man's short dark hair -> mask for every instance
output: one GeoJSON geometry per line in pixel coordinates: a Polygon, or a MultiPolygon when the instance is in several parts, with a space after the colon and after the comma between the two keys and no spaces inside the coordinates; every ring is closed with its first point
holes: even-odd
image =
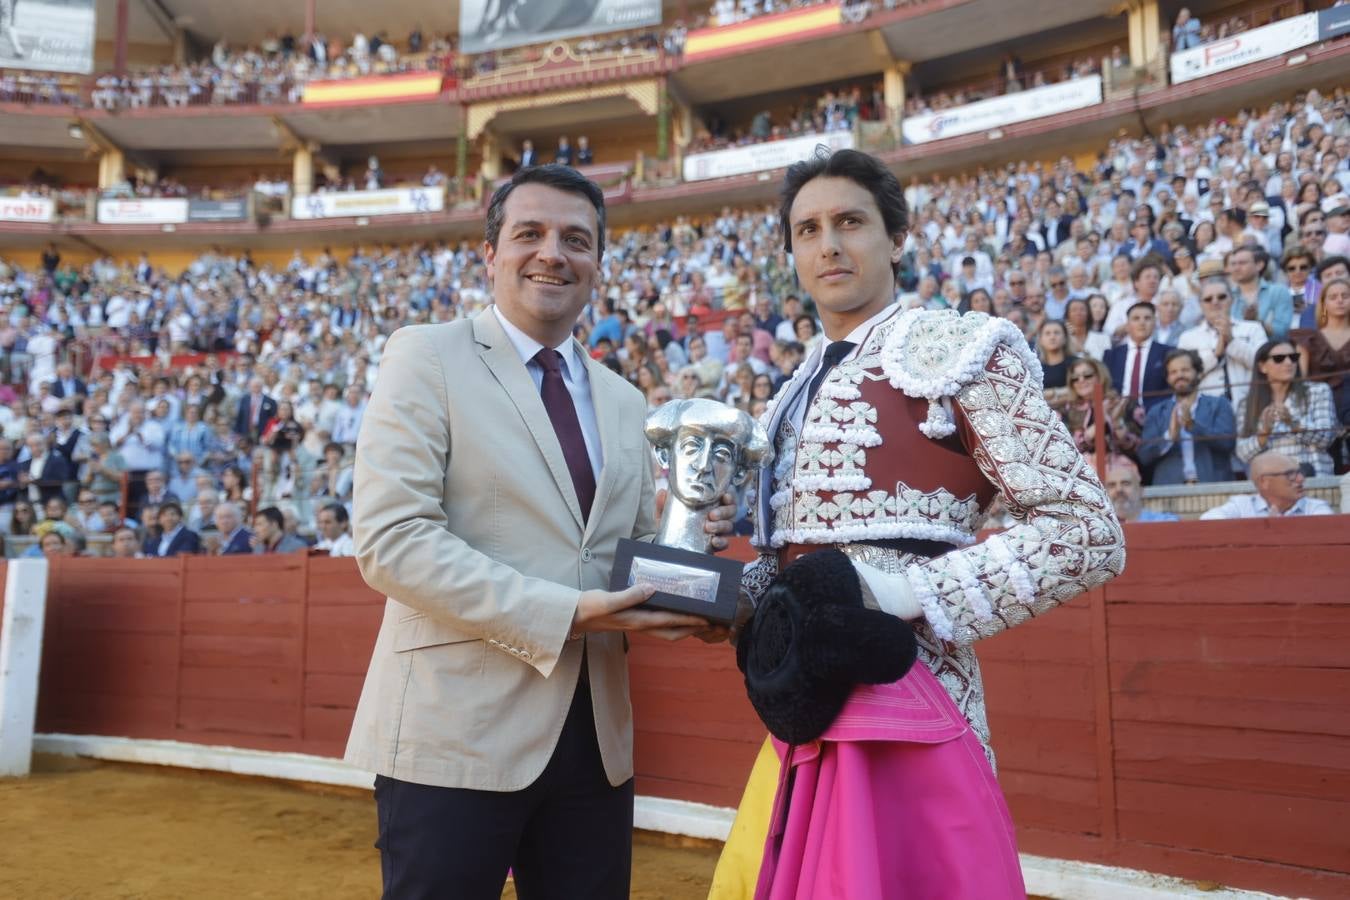
{"type": "Polygon", "coordinates": [[[270,522],[277,528],[284,531],[285,527],[285,521],[284,516],[280,510],[274,506],[270,506],[259,509],[255,514],[255,519],[259,516],[265,517],[270,522]]]}
{"type": "Polygon", "coordinates": [[[517,171],[509,181],[499,187],[492,196],[486,216],[485,239],[488,245],[496,251],[504,218],[504,206],[507,199],[517,186],[524,184],[539,184],[582,196],[590,202],[596,211],[597,220],[596,251],[597,259],[603,258],[605,245],[606,217],[603,192],[600,187],[570,167],[558,164],[547,164],[517,171]]]}
{"type": "Polygon", "coordinates": [[[336,502],[325,504],[320,510],[332,513],[340,524],[346,525],[349,520],[348,512],[343,504],[336,502]]]}
{"type": "MultiPolygon", "coordinates": [[[[786,252],[792,252],[790,213],[798,192],[810,181],[818,177],[837,177],[850,179],[871,193],[881,214],[886,233],[893,238],[904,235],[909,229],[909,215],[902,188],[897,178],[881,161],[865,153],[850,149],[839,150],[832,153],[819,146],[811,158],[794,163],[788,168],[781,191],[780,222],[786,252]]],[[[893,275],[898,279],[901,267],[898,261],[892,264],[893,275]]]]}
{"type": "Polygon", "coordinates": [[[1131,273],[1131,281],[1137,281],[1143,272],[1151,268],[1156,270],[1160,278],[1164,277],[1167,273],[1165,265],[1157,255],[1148,254],[1132,264],[1131,273]]]}
{"type": "Polygon", "coordinates": [[[1204,371],[1202,358],[1197,351],[1186,349],[1173,349],[1166,354],[1164,362],[1164,370],[1166,370],[1174,360],[1183,358],[1188,359],[1197,375],[1204,371]]]}
{"type": "Polygon", "coordinates": [[[1319,281],[1323,279],[1325,272],[1337,265],[1343,265],[1350,269],[1350,258],[1340,255],[1332,255],[1324,258],[1315,268],[1315,274],[1319,281]]]}
{"type": "Polygon", "coordinates": [[[177,501],[171,500],[166,500],[160,504],[158,513],[162,514],[164,511],[171,510],[177,512],[181,519],[183,512],[181,505],[177,501]]]}

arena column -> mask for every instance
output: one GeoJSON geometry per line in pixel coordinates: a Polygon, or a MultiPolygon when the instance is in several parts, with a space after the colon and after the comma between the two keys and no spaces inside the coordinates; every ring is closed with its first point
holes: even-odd
{"type": "Polygon", "coordinates": [[[306,196],[312,193],[314,181],[314,154],[308,146],[301,145],[294,148],[292,159],[293,176],[292,181],[292,192],[295,197],[306,196]]]}
{"type": "Polygon", "coordinates": [[[126,181],[126,157],[122,150],[114,147],[102,147],[98,161],[98,183],[100,190],[109,190],[118,186],[126,181]]]}
{"type": "Polygon", "coordinates": [[[887,123],[895,140],[899,143],[901,124],[906,97],[906,79],[912,68],[912,64],[908,62],[895,62],[885,69],[883,75],[883,98],[887,113],[887,123]]]}
{"type": "Polygon", "coordinates": [[[1134,68],[1144,67],[1153,61],[1161,50],[1161,18],[1157,0],[1128,0],[1128,50],[1130,63],[1134,68]]]}
{"type": "Polygon", "coordinates": [[[114,74],[121,79],[126,73],[126,69],[129,23],[129,0],[116,0],[115,15],[114,74]]]}
{"type": "Polygon", "coordinates": [[[457,186],[456,196],[462,200],[468,196],[467,188],[468,180],[468,155],[469,141],[467,131],[467,106],[461,106],[460,129],[457,138],[455,175],[457,186]]]}
{"type": "Polygon", "coordinates": [[[481,160],[480,169],[483,178],[490,182],[501,176],[501,142],[497,135],[489,129],[484,129],[480,139],[481,160]]]}
{"type": "Polygon", "coordinates": [[[670,158],[670,136],[671,114],[668,78],[662,77],[658,85],[657,140],[657,158],[663,162],[670,158]]]}

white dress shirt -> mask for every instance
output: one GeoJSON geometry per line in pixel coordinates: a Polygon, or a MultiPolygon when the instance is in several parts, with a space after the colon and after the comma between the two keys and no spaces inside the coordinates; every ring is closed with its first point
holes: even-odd
{"type": "Polygon", "coordinates": [[[1233,322],[1231,336],[1221,360],[1215,354],[1219,333],[1206,321],[1183,333],[1178,344],[1179,348],[1194,350],[1200,354],[1204,370],[1198,386],[1200,393],[1223,398],[1227,387],[1231,393],[1231,401],[1236,415],[1241,419],[1252,375],[1256,352],[1267,339],[1264,328],[1258,322],[1244,321],[1233,322]]]}
{"type": "Polygon", "coordinates": [[[1141,345],[1128,338],[1124,341],[1127,351],[1125,366],[1122,377],[1124,383],[1116,386],[1119,392],[1123,395],[1129,394],[1132,388],[1131,381],[1137,356],[1142,353],[1144,358],[1139,361],[1140,371],[1140,378],[1139,391],[1143,392],[1143,383],[1147,367],[1148,356],[1154,341],[1151,337],[1141,345]]]}
{"type": "Polygon", "coordinates": [[[1327,502],[1316,498],[1302,497],[1283,514],[1273,513],[1267,501],[1258,494],[1235,495],[1223,504],[1207,511],[1200,518],[1206,520],[1218,520],[1268,517],[1273,515],[1286,517],[1290,516],[1331,515],[1334,511],[1327,502]]]}
{"type": "MultiPolygon", "coordinates": [[[[554,348],[562,357],[561,373],[574,404],[595,478],[598,483],[603,463],[603,453],[586,364],[578,349],[578,345],[570,336],[565,342],[554,348]]],[[[542,389],[544,371],[533,358],[544,346],[509,321],[495,304],[493,311],[528,371],[537,391],[542,389]]]]}
{"type": "Polygon", "coordinates": [[[336,539],[331,541],[324,539],[317,542],[315,546],[316,550],[327,550],[331,557],[351,557],[355,556],[353,539],[349,533],[345,532],[336,539]]]}

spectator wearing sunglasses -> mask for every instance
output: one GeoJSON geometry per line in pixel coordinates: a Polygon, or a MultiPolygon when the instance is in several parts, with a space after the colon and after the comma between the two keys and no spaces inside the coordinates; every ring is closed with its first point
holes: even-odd
{"type": "Polygon", "coordinates": [[[1325,383],[1301,379],[1299,371],[1299,352],[1288,340],[1267,341],[1257,350],[1251,390],[1248,395],[1236,454],[1242,462],[1248,463],[1260,454],[1273,451],[1291,459],[1309,475],[1333,475],[1333,464],[1327,449],[1339,432],[1331,390],[1325,383]]]}
{"type": "Polygon", "coordinates": [[[1293,313],[1296,320],[1300,321],[1300,327],[1304,327],[1301,320],[1303,313],[1315,304],[1318,284],[1312,273],[1317,263],[1313,253],[1302,244],[1294,243],[1285,249],[1280,262],[1281,270],[1285,275],[1293,306],[1293,313]]]}
{"type": "Polygon", "coordinates": [[[1326,501],[1305,496],[1305,476],[1297,461],[1276,452],[1266,452],[1252,458],[1249,469],[1250,478],[1257,491],[1253,494],[1236,495],[1223,504],[1202,514],[1201,519],[1212,520],[1317,515],[1329,515],[1334,512],[1326,501]]]}

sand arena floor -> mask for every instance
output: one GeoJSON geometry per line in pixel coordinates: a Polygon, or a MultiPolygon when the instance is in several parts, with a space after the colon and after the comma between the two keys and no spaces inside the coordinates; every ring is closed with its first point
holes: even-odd
{"type": "MultiPolygon", "coordinates": [[[[39,755],[30,778],[0,780],[0,898],[62,898],[320,898],[327,900],[378,897],[380,885],[373,799],[364,792],[153,767],[120,765],[39,755]]],[[[639,832],[636,838],[632,897],[641,900],[703,900],[717,859],[717,847],[639,832]]]]}

